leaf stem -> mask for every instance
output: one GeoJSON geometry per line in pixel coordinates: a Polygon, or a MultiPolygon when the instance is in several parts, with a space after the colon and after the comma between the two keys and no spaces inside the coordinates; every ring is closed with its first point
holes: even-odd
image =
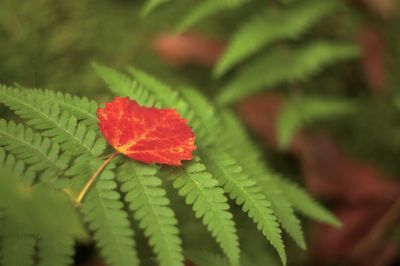
{"type": "Polygon", "coordinates": [[[80,192],[75,200],[76,207],[77,206],[79,206],[90,187],[96,179],[97,177],[102,171],[111,161],[111,160],[119,154],[119,152],[114,152],[107,158],[93,174],[88,180],[83,188],[80,192]]]}

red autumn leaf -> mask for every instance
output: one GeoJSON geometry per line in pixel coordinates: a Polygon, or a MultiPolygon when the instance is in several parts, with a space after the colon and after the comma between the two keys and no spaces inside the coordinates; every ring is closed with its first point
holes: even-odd
{"type": "Polygon", "coordinates": [[[181,160],[190,160],[193,158],[192,153],[196,148],[194,144],[195,136],[191,128],[183,118],[173,109],[162,109],[142,107],[135,102],[127,98],[116,97],[112,102],[106,103],[103,109],[99,108],[97,112],[100,130],[107,141],[116,149],[118,153],[123,154],[132,159],[146,163],[156,163],[172,165],[181,165],[181,160]]]}

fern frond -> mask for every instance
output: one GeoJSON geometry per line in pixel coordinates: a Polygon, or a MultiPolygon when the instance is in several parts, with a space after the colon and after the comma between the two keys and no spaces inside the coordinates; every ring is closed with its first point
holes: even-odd
{"type": "MultiPolygon", "coordinates": [[[[75,176],[74,183],[76,179],[80,185],[96,170],[101,162],[97,157],[102,154],[105,147],[105,143],[103,139],[97,139],[95,131],[89,129],[83,124],[77,124],[78,119],[69,114],[54,103],[50,103],[34,93],[29,91],[21,91],[16,89],[0,87],[0,102],[2,102],[14,110],[19,115],[28,120],[28,124],[32,125],[37,129],[43,131],[43,135],[48,136],[55,142],[60,143],[61,147],[66,153],[81,156],[80,162],[76,166],[69,169],[66,174],[75,176]],[[78,177],[84,177],[79,180],[78,177]]],[[[133,232],[130,226],[127,214],[120,199],[120,194],[116,189],[117,185],[113,179],[113,173],[109,171],[104,171],[100,176],[98,181],[94,187],[90,190],[84,201],[81,209],[85,220],[92,231],[102,254],[110,265],[137,265],[138,261],[136,253],[134,249],[133,232]]]]}
{"type": "Polygon", "coordinates": [[[244,24],[232,37],[227,48],[216,66],[213,73],[218,77],[222,75],[231,69],[240,62],[259,51],[264,47],[269,45],[274,42],[284,39],[296,39],[300,35],[306,31],[322,17],[335,9],[337,2],[328,0],[327,1],[312,0],[299,3],[301,4],[288,8],[277,13],[275,10],[266,12],[259,14],[252,18],[249,22],[244,24]]]}
{"type": "Polygon", "coordinates": [[[328,43],[324,42],[316,42],[294,50],[280,47],[267,50],[244,66],[235,77],[224,86],[217,97],[217,101],[221,104],[227,104],[257,92],[261,90],[268,89],[286,82],[303,81],[310,76],[316,74],[326,67],[338,61],[353,58],[359,55],[359,49],[353,45],[328,43]]]}
{"type": "MultiPolygon", "coordinates": [[[[215,142],[210,144],[205,145],[202,141],[202,136],[200,132],[201,129],[207,129],[205,134],[214,138],[215,132],[211,130],[210,125],[215,125],[220,121],[211,121],[215,117],[210,114],[209,110],[203,110],[199,113],[192,111],[190,117],[185,116],[184,114],[188,112],[192,107],[197,106],[198,102],[188,102],[194,98],[188,97],[183,98],[175,91],[170,90],[168,86],[164,85],[145,73],[134,69],[132,72],[143,87],[155,94],[162,102],[166,106],[175,108],[189,120],[199,140],[199,149],[201,152],[201,157],[209,168],[209,172],[224,185],[225,191],[228,191],[230,197],[235,200],[239,205],[243,205],[243,209],[254,221],[258,227],[277,250],[284,264],[286,263],[286,256],[279,226],[267,200],[260,190],[256,183],[243,173],[241,167],[227,154],[218,150],[219,145],[215,142]]],[[[185,92],[185,89],[180,92],[185,92]]]]}
{"type": "Polygon", "coordinates": [[[162,187],[162,181],[156,175],[157,171],[157,167],[153,165],[147,165],[129,162],[123,166],[124,168],[121,172],[118,178],[122,183],[121,190],[126,194],[125,199],[129,204],[129,208],[135,212],[134,218],[139,221],[139,226],[143,229],[145,234],[150,240],[150,244],[153,248],[161,266],[174,266],[183,265],[183,257],[180,237],[174,212],[169,206],[169,201],[166,196],[166,192],[162,187]]]}
{"type": "Polygon", "coordinates": [[[81,98],[70,94],[64,94],[60,92],[56,92],[51,90],[35,89],[25,89],[23,90],[30,92],[43,100],[47,99],[47,100],[58,104],[62,108],[67,111],[78,119],[80,123],[84,123],[85,125],[90,126],[97,125],[98,121],[96,114],[95,116],[98,107],[96,102],[85,97],[81,98]]]}
{"type": "Polygon", "coordinates": [[[55,142],[60,144],[62,149],[69,155],[74,155],[78,156],[88,153],[97,156],[101,154],[105,148],[105,142],[102,138],[97,139],[95,131],[87,128],[84,124],[78,124],[77,118],[66,111],[62,111],[58,105],[45,100],[43,98],[37,97],[35,91],[21,91],[17,89],[0,86],[0,102],[4,104],[14,111],[19,116],[27,120],[27,124],[32,126],[36,129],[42,131],[42,135],[49,137],[55,142]]]}
{"type": "Polygon", "coordinates": [[[8,122],[1,119],[0,122],[0,146],[1,146],[20,160],[31,166],[31,169],[37,172],[44,171],[41,175],[43,177],[54,177],[56,173],[58,173],[66,168],[68,164],[69,158],[63,155],[60,156],[60,148],[58,144],[54,143],[49,138],[42,138],[39,134],[35,133],[29,127],[25,128],[22,124],[17,125],[12,121],[8,122]]]}
{"type": "Polygon", "coordinates": [[[127,96],[135,100],[139,103],[144,106],[150,107],[154,106],[159,108],[161,105],[156,98],[151,94],[137,82],[115,70],[108,67],[97,64],[93,64],[94,67],[99,76],[108,86],[114,94],[121,96],[127,96]]]}
{"type": "Polygon", "coordinates": [[[175,178],[173,185],[178,190],[180,195],[186,197],[186,203],[192,206],[197,218],[202,218],[203,223],[216,239],[232,265],[237,265],[239,261],[239,244],[235,226],[232,215],[229,211],[229,206],[223,190],[218,186],[218,182],[206,171],[206,167],[196,157],[195,161],[185,163],[184,169],[177,169],[170,174],[175,178]]]}
{"type": "Polygon", "coordinates": [[[334,216],[328,211],[310,197],[307,192],[306,192],[295,184],[281,178],[277,178],[276,181],[279,185],[282,191],[284,192],[288,199],[294,207],[305,215],[315,220],[329,224],[337,227],[341,227],[341,222],[334,216]]]}
{"type": "MultiPolygon", "coordinates": [[[[24,229],[25,226],[9,219],[8,220],[6,216],[3,223],[3,233],[1,241],[0,259],[1,265],[6,266],[34,266],[34,259],[35,247],[36,241],[32,233],[24,229]]],[[[7,210],[4,214],[7,215],[7,210]]]]}
{"type": "Polygon", "coordinates": [[[277,217],[279,222],[283,227],[302,249],[306,248],[303,232],[299,220],[294,213],[291,205],[272,177],[275,176],[265,165],[261,158],[260,154],[255,146],[246,135],[243,128],[231,113],[226,111],[222,113],[222,118],[227,129],[222,142],[229,150],[231,155],[238,161],[239,161],[245,171],[256,180],[269,201],[273,210],[277,217]]]}
{"type": "MultiPolygon", "coordinates": [[[[0,198],[0,223],[2,230],[0,230],[0,265],[8,266],[23,265],[34,265],[33,257],[35,250],[35,239],[31,231],[30,231],[24,226],[13,221],[7,214],[7,204],[1,196],[0,198]]],[[[7,156],[4,150],[0,149],[0,182],[4,182],[4,177],[10,173],[17,173],[24,172],[25,167],[23,163],[17,162],[13,156],[7,156]],[[8,169],[9,173],[3,173],[4,169],[8,169]]]]}
{"type": "Polygon", "coordinates": [[[201,154],[211,174],[218,179],[221,184],[232,199],[235,200],[238,205],[242,205],[242,208],[257,225],[257,227],[277,250],[284,265],[286,264],[286,255],[278,222],[271,208],[271,204],[267,200],[260,188],[254,180],[250,179],[248,175],[242,171],[242,169],[232,157],[215,149],[207,149],[207,154],[201,154]]]}
{"type": "Polygon", "coordinates": [[[10,154],[8,156],[6,152],[3,148],[0,148],[0,167],[6,169],[12,173],[18,176],[23,177],[23,180],[29,184],[32,184],[36,178],[37,177],[37,173],[29,167],[25,167],[27,166],[20,160],[15,159],[15,157],[10,154]]]}
{"type": "MultiPolygon", "coordinates": [[[[197,176],[199,174],[192,172],[193,167],[187,167],[185,175],[187,179],[180,178],[174,182],[176,187],[178,181],[187,180],[186,186],[193,186],[191,195],[198,195],[198,202],[205,201],[213,207],[209,212],[202,213],[203,210],[197,209],[198,204],[194,203],[194,209],[199,217],[203,217],[203,221],[214,236],[221,245],[221,247],[225,252],[232,262],[236,263],[238,259],[238,245],[233,222],[229,220],[230,213],[226,211],[224,204],[213,201],[209,198],[205,197],[207,192],[214,194],[218,194],[218,189],[215,187],[216,183],[203,169],[202,174],[203,179],[202,184],[192,180],[193,176],[197,176]],[[220,220],[217,220],[215,226],[207,223],[211,222],[208,217],[212,217],[216,216],[220,220]],[[206,186],[206,181],[210,183],[206,186]]],[[[142,86],[123,75],[111,69],[105,67],[95,66],[98,72],[115,93],[124,96],[128,96],[143,104],[149,99],[155,99],[156,96],[164,95],[160,104],[167,107],[175,107],[184,116],[190,118],[188,111],[188,105],[179,96],[177,92],[149,76],[143,72],[134,69],[130,69],[138,79],[142,86]],[[141,96],[145,86],[146,91],[150,91],[155,94],[146,94],[146,98],[141,96]]],[[[155,102],[154,100],[149,103],[155,102]]]]}
{"type": "Polygon", "coordinates": [[[356,105],[352,102],[336,99],[321,99],[309,97],[305,99],[295,99],[287,101],[284,105],[282,110],[279,114],[277,121],[277,128],[278,144],[281,149],[286,149],[290,144],[297,131],[302,127],[312,122],[324,119],[333,118],[344,115],[348,115],[352,113],[356,110],[356,105]]]}
{"type": "Polygon", "coordinates": [[[147,0],[147,2],[144,7],[143,7],[141,12],[143,17],[146,16],[152,11],[161,5],[166,3],[167,2],[171,0],[147,0]]]}
{"type": "Polygon", "coordinates": [[[73,265],[74,246],[75,242],[73,236],[69,235],[58,234],[60,235],[46,235],[39,239],[38,244],[38,253],[39,259],[38,266],[64,266],[73,265]]]}
{"type": "MultiPolygon", "coordinates": [[[[242,165],[232,157],[231,152],[221,144],[221,136],[224,136],[221,120],[217,117],[216,112],[207,100],[196,91],[192,89],[183,89],[181,92],[201,122],[199,126],[207,131],[204,133],[209,136],[214,136],[211,145],[200,145],[203,159],[205,160],[208,170],[212,173],[213,177],[217,178],[231,198],[237,202],[237,204],[242,205],[243,210],[248,213],[249,217],[252,218],[262,232],[277,250],[284,265],[286,262],[286,256],[279,226],[277,222],[270,203],[266,198],[258,185],[244,170],[242,165]]],[[[195,132],[197,127],[194,127],[195,132]]]]}
{"type": "Polygon", "coordinates": [[[198,4],[191,10],[187,13],[179,24],[176,28],[176,32],[182,32],[193,26],[194,24],[198,23],[206,18],[219,12],[228,9],[233,9],[238,7],[247,1],[245,0],[217,0],[219,1],[211,0],[204,0],[198,4]]]}
{"type": "MultiPolygon", "coordinates": [[[[134,233],[128,218],[128,215],[124,209],[124,205],[121,199],[121,194],[116,190],[117,184],[114,180],[116,175],[107,167],[100,175],[94,188],[88,194],[85,199],[81,208],[83,215],[84,221],[88,223],[90,230],[94,232],[94,237],[103,257],[109,265],[118,266],[129,266],[140,265],[135,248],[134,233]]],[[[97,164],[92,166],[91,173],[102,163],[99,159],[97,164]]]]}

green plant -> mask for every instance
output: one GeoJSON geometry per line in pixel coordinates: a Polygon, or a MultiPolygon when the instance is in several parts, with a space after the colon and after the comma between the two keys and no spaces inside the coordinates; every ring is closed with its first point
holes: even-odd
{"type": "MultiPolygon", "coordinates": [[[[160,265],[182,265],[184,257],[189,257],[193,248],[217,252],[200,245],[201,239],[182,243],[181,238],[185,238],[186,219],[177,219],[174,210],[185,210],[180,201],[173,195],[177,192],[193,210],[193,214],[183,211],[184,217],[193,215],[201,220],[232,265],[240,264],[241,257],[238,234],[241,230],[236,227],[233,215],[241,208],[277,251],[283,264],[287,263],[281,227],[304,249],[305,243],[300,223],[293,210],[298,210],[312,218],[335,225],[340,224],[335,218],[316,203],[301,189],[273,172],[262,162],[260,154],[247,135],[241,125],[227,109],[218,108],[192,88],[172,89],[143,72],[132,68],[130,77],[103,66],[96,65],[96,70],[116,95],[127,96],[144,106],[153,106],[176,109],[182,116],[188,119],[196,134],[197,146],[196,159],[185,163],[182,167],[160,167],[156,165],[147,165],[132,161],[120,156],[104,169],[78,209],[81,216],[108,265],[137,265],[140,259],[134,231],[136,222],[147,238],[160,265]]],[[[109,150],[99,132],[95,112],[98,104],[88,99],[39,89],[14,88],[2,86],[0,90],[0,101],[26,122],[26,126],[5,120],[0,121],[0,145],[8,156],[14,156],[18,163],[26,164],[29,171],[18,171],[21,176],[34,184],[48,184],[65,191],[74,197],[89,177],[102,163],[109,150]]],[[[68,252],[57,254],[71,258],[73,242],[60,240],[68,252]]],[[[60,259],[55,252],[51,258],[53,264],[60,259]]],[[[32,255],[33,249],[31,244],[25,251],[32,255]]],[[[72,261],[65,259],[59,265],[68,265],[72,261]]],[[[3,237],[2,253],[7,249],[3,237]]]]}
{"type": "MultiPolygon", "coordinates": [[[[233,103],[253,94],[285,85],[297,85],[308,81],[326,68],[338,62],[355,58],[359,56],[359,48],[351,42],[340,40],[339,36],[332,37],[327,34],[313,33],[314,29],[321,20],[335,13],[346,11],[346,5],[340,1],[320,1],[316,0],[298,1],[281,1],[277,3],[273,0],[268,6],[262,1],[227,0],[225,1],[202,1],[189,9],[176,28],[178,32],[185,31],[215,14],[230,10],[235,16],[235,28],[231,34],[226,47],[212,71],[213,77],[221,81],[223,85],[217,90],[216,103],[225,105],[233,103]],[[250,11],[243,14],[239,12],[238,7],[248,7],[250,11]]],[[[174,6],[174,0],[169,4],[174,6]]]]}

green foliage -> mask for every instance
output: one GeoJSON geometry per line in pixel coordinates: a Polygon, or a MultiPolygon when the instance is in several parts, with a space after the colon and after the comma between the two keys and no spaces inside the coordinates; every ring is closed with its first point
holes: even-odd
{"type": "Polygon", "coordinates": [[[304,81],[313,75],[321,71],[321,69],[334,63],[335,61],[353,58],[358,55],[358,50],[354,45],[344,44],[336,44],[329,42],[315,42],[295,49],[288,47],[278,47],[265,51],[253,60],[247,63],[239,70],[238,74],[223,87],[217,97],[218,102],[224,104],[231,103],[239,99],[265,89],[270,89],[283,83],[304,81]]]}
{"type": "Polygon", "coordinates": [[[287,39],[296,39],[322,17],[328,13],[334,11],[334,7],[338,5],[336,1],[323,1],[314,0],[303,2],[290,8],[281,10],[266,10],[263,15],[258,14],[242,25],[236,33],[232,36],[228,46],[219,61],[214,70],[214,74],[219,77],[231,69],[242,61],[258,52],[263,48],[275,42],[287,39]]]}
{"type": "Polygon", "coordinates": [[[148,15],[151,11],[155,9],[159,6],[171,0],[148,0],[144,7],[143,6],[142,12],[142,16],[144,16],[148,15]]]}
{"type": "MultiPolygon", "coordinates": [[[[288,201],[280,191],[277,182],[273,182],[273,178],[267,178],[271,174],[261,166],[258,171],[258,180],[253,177],[254,171],[258,164],[263,165],[259,160],[254,165],[247,161],[240,161],[241,158],[246,158],[243,153],[243,149],[250,153],[256,153],[253,146],[249,147],[249,141],[245,134],[242,135],[245,148],[233,147],[234,139],[227,137],[223,133],[229,128],[212,104],[194,90],[189,88],[174,90],[141,71],[131,68],[131,73],[135,76],[135,81],[111,69],[97,65],[96,69],[112,90],[120,95],[129,97],[136,100],[142,104],[156,103],[164,107],[177,109],[182,115],[188,119],[196,134],[198,146],[200,164],[189,165],[180,170],[180,176],[192,179],[195,172],[198,179],[197,185],[215,187],[217,182],[224,190],[237,204],[242,206],[243,211],[256,223],[258,228],[278,251],[284,264],[286,259],[280,228],[277,220],[277,216],[285,229],[290,233],[301,247],[305,247],[303,236],[298,220],[294,214],[288,201]],[[265,193],[261,188],[259,183],[263,183],[265,187],[265,193]],[[226,137],[228,142],[221,141],[221,136],[226,137]]],[[[221,221],[231,224],[230,217],[220,210],[227,210],[223,205],[216,211],[203,214],[211,203],[205,204],[204,199],[209,198],[216,198],[215,193],[219,190],[211,189],[200,191],[194,190],[194,184],[187,179],[185,183],[181,178],[174,182],[175,188],[179,188],[180,194],[186,197],[187,203],[194,204],[194,209],[198,217],[205,215],[217,215],[221,221]],[[202,193],[208,193],[201,197],[202,193]]],[[[233,241],[236,237],[231,235],[235,230],[229,230],[221,231],[221,224],[214,224],[204,216],[203,221],[208,227],[232,263],[237,263],[237,252],[234,244],[229,248],[226,243],[233,241]]],[[[225,202],[223,197],[218,201],[225,202]]]]}
{"type": "Polygon", "coordinates": [[[18,89],[8,88],[3,85],[0,89],[0,102],[6,105],[22,118],[27,120],[27,124],[42,132],[42,136],[50,137],[56,143],[60,144],[61,148],[66,154],[78,156],[88,154],[96,156],[103,152],[105,145],[102,139],[96,140],[96,134],[94,130],[89,129],[82,123],[78,123],[78,119],[74,116],[69,114],[68,111],[61,109],[60,106],[46,98],[42,97],[34,91],[27,90],[23,91],[18,89]]]}
{"type": "Polygon", "coordinates": [[[0,208],[2,211],[2,222],[0,258],[2,265],[34,265],[33,258],[36,252],[35,245],[38,240],[37,252],[39,259],[38,265],[71,265],[74,252],[74,238],[80,238],[84,236],[84,232],[78,216],[69,199],[65,194],[58,191],[43,183],[38,185],[31,186],[22,181],[24,175],[29,175],[27,168],[22,163],[18,162],[10,155],[6,156],[4,151],[0,149],[0,208]]]}
{"type": "Polygon", "coordinates": [[[246,2],[246,0],[221,0],[217,1],[211,0],[203,0],[185,15],[185,17],[180,22],[177,27],[177,31],[180,32],[184,31],[201,21],[212,15],[224,10],[236,8],[246,2]]]}
{"type": "Polygon", "coordinates": [[[15,157],[29,165],[31,170],[40,173],[40,176],[49,178],[54,177],[56,173],[65,169],[70,158],[66,156],[60,156],[60,147],[57,143],[53,143],[50,139],[44,138],[39,134],[35,133],[31,128],[24,128],[22,124],[17,125],[12,121],[8,122],[4,120],[0,120],[0,146],[4,145],[4,149],[15,156],[15,157]]]}
{"type": "Polygon", "coordinates": [[[131,163],[127,163],[119,176],[119,180],[123,183],[120,190],[126,194],[125,201],[129,204],[129,208],[135,212],[134,218],[139,221],[139,226],[144,230],[145,235],[149,237],[149,241],[158,257],[161,264],[166,266],[183,265],[183,259],[181,241],[178,235],[179,231],[177,227],[177,221],[174,212],[169,206],[169,200],[166,196],[166,192],[162,187],[162,180],[156,176],[157,171],[157,167],[131,163]]]}
{"type": "Polygon", "coordinates": [[[355,104],[347,101],[329,98],[327,99],[322,99],[309,97],[304,99],[297,99],[297,98],[290,100],[284,104],[283,108],[278,117],[277,122],[277,128],[278,144],[281,149],[285,149],[288,148],[297,131],[308,124],[320,120],[325,120],[329,118],[333,118],[351,114],[356,110],[355,104]]]}
{"type": "Polygon", "coordinates": [[[277,178],[274,180],[278,183],[290,202],[293,206],[295,208],[304,214],[312,219],[330,224],[340,228],[341,222],[337,218],[327,211],[312,199],[307,192],[302,189],[295,184],[283,179],[277,178]]]}
{"type": "Polygon", "coordinates": [[[343,3],[331,0],[325,1],[312,0],[300,1],[281,1],[286,5],[276,4],[265,7],[257,1],[202,1],[187,12],[178,29],[182,31],[201,21],[207,25],[206,19],[210,14],[221,13],[228,8],[235,8],[244,3],[249,2],[251,17],[245,16],[237,10],[238,15],[236,25],[237,30],[232,34],[225,50],[213,70],[213,75],[217,78],[221,78],[224,84],[217,93],[216,100],[219,104],[230,104],[262,90],[271,89],[284,84],[297,84],[301,81],[305,83],[328,67],[340,61],[352,59],[359,56],[359,48],[354,44],[336,40],[330,36],[326,39],[319,33],[311,35],[310,30],[314,29],[319,21],[336,12],[346,12],[343,3]],[[222,76],[230,71],[234,72],[231,75],[222,76]],[[314,35],[319,36],[316,40],[314,35]]]}
{"type": "MultiPolygon", "coordinates": [[[[283,263],[286,264],[286,256],[280,230],[272,211],[269,203],[261,192],[261,190],[254,181],[250,179],[248,175],[242,171],[241,167],[224,149],[218,142],[219,122],[217,118],[216,111],[207,107],[203,97],[196,95],[194,90],[187,89],[182,91],[186,97],[182,98],[176,93],[175,100],[178,104],[174,104],[183,116],[188,118],[192,123],[193,128],[199,139],[199,144],[200,156],[208,167],[211,175],[219,181],[229,195],[231,199],[235,200],[238,205],[242,205],[243,210],[252,218],[262,232],[277,250],[281,257],[283,263]],[[191,116],[185,115],[189,108],[193,108],[193,112],[191,116]],[[205,139],[210,138],[211,140],[204,143],[202,141],[203,135],[205,139]],[[191,93],[189,98],[187,93],[191,93]]],[[[170,104],[171,100],[170,96],[173,91],[142,72],[138,71],[133,71],[134,75],[143,86],[152,90],[162,99],[164,99],[165,104],[170,104]],[[169,89],[171,93],[165,93],[169,89]]]]}
{"type": "Polygon", "coordinates": [[[229,206],[223,190],[218,186],[218,182],[212,178],[212,175],[206,171],[206,167],[200,163],[197,157],[195,161],[186,163],[183,170],[176,169],[171,175],[176,176],[173,183],[174,187],[178,190],[180,195],[186,197],[186,203],[193,206],[196,217],[202,218],[202,222],[206,225],[208,229],[216,239],[222,249],[234,266],[239,262],[239,245],[235,225],[232,219],[232,215],[229,211],[229,206]]]}
{"type": "MultiPolygon", "coordinates": [[[[122,157],[107,166],[101,173],[78,209],[104,259],[110,265],[139,265],[140,255],[137,250],[133,223],[135,219],[148,240],[160,265],[182,265],[184,252],[178,223],[164,187],[164,182],[171,182],[172,188],[176,189],[214,238],[231,265],[247,264],[245,257],[240,256],[238,230],[235,225],[232,212],[240,207],[278,252],[283,264],[287,263],[280,225],[289,233],[301,248],[306,248],[299,221],[291,208],[296,207],[314,218],[333,223],[338,222],[309,198],[305,192],[296,187],[294,197],[301,198],[300,204],[285,196],[287,191],[294,188],[281,178],[271,173],[259,158],[258,152],[238,122],[224,109],[217,109],[204,97],[195,90],[187,87],[178,91],[167,86],[147,74],[136,69],[131,69],[134,79],[106,67],[95,65],[97,71],[115,93],[121,96],[127,96],[143,105],[174,108],[187,118],[196,133],[198,150],[196,159],[179,168],[166,167],[161,169],[154,165],[144,165],[122,157]],[[235,202],[230,207],[225,193],[235,202]],[[161,182],[160,175],[167,180],[161,182]],[[233,143],[242,143],[238,147],[233,143]]],[[[1,146],[7,154],[14,155],[18,160],[8,159],[10,167],[39,187],[49,180],[56,187],[74,195],[103,162],[106,147],[95,124],[96,103],[87,99],[36,89],[13,88],[2,86],[0,90],[1,102],[26,121],[33,128],[12,122],[0,121],[1,146]]],[[[71,265],[75,234],[66,230],[56,236],[47,233],[51,228],[34,228],[25,232],[9,231],[20,236],[11,241],[21,241],[24,255],[19,258],[29,265],[32,258],[34,243],[38,239],[40,265],[71,265]],[[34,231],[38,232],[36,238],[31,238],[34,231]]],[[[7,248],[1,248],[8,265],[13,265],[12,255],[7,248]]],[[[40,213],[42,219],[50,219],[52,208],[40,213]]],[[[9,213],[1,212],[7,216],[2,221],[7,229],[9,213]]],[[[65,216],[58,213],[63,207],[53,211],[60,220],[65,216]]],[[[40,201],[40,206],[48,206],[47,202],[40,201]]],[[[42,221],[31,224],[41,225],[42,221]]],[[[71,208],[75,218],[77,213],[71,208]]],[[[61,222],[58,226],[68,226],[61,222]]],[[[12,203],[12,196],[7,196],[12,203]]],[[[14,226],[17,231],[21,226],[14,226]]]]}

